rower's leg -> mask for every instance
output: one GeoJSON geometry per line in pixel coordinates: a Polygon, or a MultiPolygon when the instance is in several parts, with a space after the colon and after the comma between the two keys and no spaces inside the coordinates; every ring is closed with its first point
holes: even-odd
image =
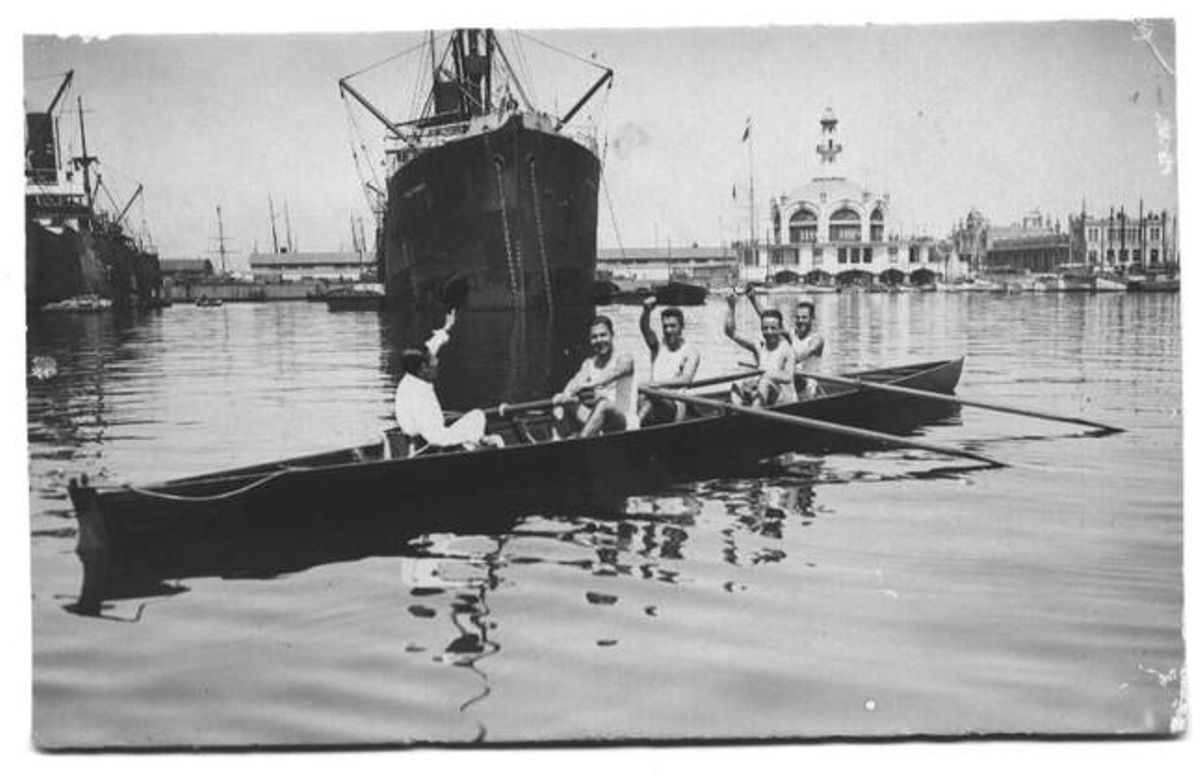
{"type": "Polygon", "coordinates": [[[615,411],[615,408],[609,399],[603,398],[596,403],[585,423],[580,435],[582,437],[588,437],[597,435],[604,426],[607,416],[615,411]]]}

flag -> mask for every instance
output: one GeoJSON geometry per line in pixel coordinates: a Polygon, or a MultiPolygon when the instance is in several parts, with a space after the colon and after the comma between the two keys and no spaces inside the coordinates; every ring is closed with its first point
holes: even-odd
{"type": "Polygon", "coordinates": [[[742,136],[742,143],[748,140],[750,136],[751,130],[751,117],[748,117],[746,121],[744,132],[742,136]]]}

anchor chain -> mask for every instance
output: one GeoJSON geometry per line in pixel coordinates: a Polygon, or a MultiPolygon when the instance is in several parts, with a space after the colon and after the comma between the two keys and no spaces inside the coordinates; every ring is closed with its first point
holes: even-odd
{"type": "MultiPolygon", "coordinates": [[[[517,309],[524,309],[525,305],[524,293],[523,270],[519,246],[513,249],[503,178],[503,158],[496,153],[493,157],[493,164],[496,174],[497,185],[500,202],[506,257],[509,273],[510,296],[516,304],[517,309]]],[[[490,142],[487,148],[490,152],[490,142]]]]}
{"type": "Polygon", "coordinates": [[[537,178],[537,163],[535,155],[531,154],[528,157],[531,185],[534,201],[534,211],[540,255],[543,280],[546,296],[547,309],[552,312],[554,307],[553,293],[551,283],[551,277],[545,243],[543,224],[540,205],[541,201],[537,178]]]}

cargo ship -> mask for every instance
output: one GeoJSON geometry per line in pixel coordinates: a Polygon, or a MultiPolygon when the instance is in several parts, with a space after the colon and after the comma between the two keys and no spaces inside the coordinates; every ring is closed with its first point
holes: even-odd
{"type": "Polygon", "coordinates": [[[64,159],[60,141],[58,108],[73,80],[74,70],[66,73],[46,111],[26,112],[26,195],[25,199],[26,275],[26,310],[57,309],[74,299],[108,300],[115,309],[164,306],[161,271],[156,253],[126,231],[125,220],[133,204],[143,194],[140,184],[125,205],[110,212],[97,206],[99,192],[106,191],[100,172],[93,172],[99,158],[88,154],[82,98],[78,97],[80,155],[64,159]]]}
{"type": "Polygon", "coordinates": [[[417,115],[393,121],[354,87],[349,76],[338,81],[343,97],[352,97],[385,126],[390,143],[386,191],[382,193],[377,259],[389,307],[412,305],[419,309],[469,305],[477,309],[549,309],[591,306],[595,284],[597,206],[601,169],[594,134],[569,132],[568,124],[602,87],[612,84],[613,70],[588,62],[602,74],[563,116],[554,116],[533,106],[492,29],[460,29],[449,33],[442,48],[431,37],[424,60],[430,65],[428,84],[417,115]]]}

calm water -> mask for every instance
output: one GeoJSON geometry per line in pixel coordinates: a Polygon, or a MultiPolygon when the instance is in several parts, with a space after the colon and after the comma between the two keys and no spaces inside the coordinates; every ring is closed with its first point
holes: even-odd
{"type": "MultiPolygon", "coordinates": [[[[427,323],[298,303],[176,307],[144,317],[46,316],[30,322],[28,352],[57,360],[58,376],[29,385],[35,739],[45,746],[265,745],[854,735],[996,733],[1165,733],[1181,723],[1182,511],[1180,303],[1177,295],[1023,296],[925,294],[818,297],[818,322],[828,338],[829,368],[851,369],[966,354],[960,395],[1105,420],[1130,431],[1097,439],[1073,427],[970,409],[925,433],[929,442],[967,444],[1018,467],[927,476],[948,462],[930,454],[896,451],[776,461],[755,480],[707,481],[630,499],[621,515],[531,513],[488,534],[362,537],[280,537],[241,558],[237,573],[203,568],[115,591],[98,617],[73,613],[82,578],[66,481],[82,471],[103,482],[148,481],[353,444],[376,437],[390,414],[400,348],[428,331],[427,323]]],[[[445,354],[440,390],[450,408],[546,394],[574,369],[586,323],[466,314],[445,354]]],[[[721,305],[688,309],[687,334],[705,353],[704,374],[735,368],[740,353],[721,335],[721,305]]],[[[646,362],[633,307],[613,307],[621,341],[646,362]]]]}

